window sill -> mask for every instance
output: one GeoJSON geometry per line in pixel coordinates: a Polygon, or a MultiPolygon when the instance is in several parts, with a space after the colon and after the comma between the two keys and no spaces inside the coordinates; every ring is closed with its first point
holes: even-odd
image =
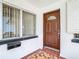
{"type": "Polygon", "coordinates": [[[0,45],[6,44],[12,42],[21,41],[31,39],[39,37],[36,35],[27,37],[17,38],[4,40],[0,40],[0,45]]]}
{"type": "Polygon", "coordinates": [[[75,43],[79,43],[79,38],[75,38],[71,40],[71,41],[75,43]]]}

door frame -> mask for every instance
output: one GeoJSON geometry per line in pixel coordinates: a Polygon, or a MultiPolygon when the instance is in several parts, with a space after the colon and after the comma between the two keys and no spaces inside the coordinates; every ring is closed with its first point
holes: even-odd
{"type": "MultiPolygon", "coordinates": [[[[45,14],[47,14],[57,11],[61,12],[60,11],[60,9],[58,9],[44,13],[43,14],[43,47],[44,49],[44,44],[45,32],[44,33],[45,27],[45,22],[44,18],[45,14]]],[[[59,21],[60,21],[60,25],[59,23],[60,27],[60,34],[61,32],[61,17],[59,21]]],[[[60,43],[60,41],[62,40],[59,40],[60,44],[59,42],[59,48],[60,46],[61,41],[60,43]]],[[[60,48],[59,51],[60,53],[60,48]]],[[[60,37],[59,39],[61,39],[60,37]]],[[[61,13],[60,12],[60,14],[61,14],[61,13]]],[[[60,35],[61,37],[61,34],[60,35]]]]}

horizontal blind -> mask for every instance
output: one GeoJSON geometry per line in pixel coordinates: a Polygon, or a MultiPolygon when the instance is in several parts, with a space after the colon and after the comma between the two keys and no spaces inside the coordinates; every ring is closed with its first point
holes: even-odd
{"type": "Polygon", "coordinates": [[[22,36],[31,36],[36,34],[36,16],[30,13],[23,11],[22,16],[23,16],[22,19],[22,27],[23,25],[22,32],[22,36]]]}

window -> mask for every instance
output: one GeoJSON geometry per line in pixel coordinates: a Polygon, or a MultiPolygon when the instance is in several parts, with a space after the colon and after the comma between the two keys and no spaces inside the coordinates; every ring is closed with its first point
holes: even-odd
{"type": "Polygon", "coordinates": [[[13,38],[13,37],[20,37],[21,36],[23,37],[23,36],[32,36],[32,35],[35,35],[35,31],[36,31],[36,16],[33,14],[24,11],[22,11],[22,13],[20,13],[21,10],[14,7],[12,7],[5,4],[3,4],[3,38],[13,38]],[[20,32],[22,30],[22,33],[20,32]],[[20,19],[22,17],[22,19],[20,19]],[[22,22],[20,22],[22,20],[22,22]],[[22,24],[22,25],[19,25],[22,24]],[[21,15],[21,14],[23,14],[21,15]]]}
{"type": "Polygon", "coordinates": [[[74,38],[79,38],[79,34],[77,33],[75,33],[74,36],[74,38]]]}
{"type": "Polygon", "coordinates": [[[23,25],[23,30],[21,31],[23,31],[22,35],[25,36],[35,35],[35,24],[36,26],[35,21],[36,23],[35,19],[35,15],[31,14],[27,12],[23,11],[23,18],[22,25],[23,23],[22,27],[23,25]]]}
{"type": "Polygon", "coordinates": [[[19,29],[20,19],[20,10],[9,6],[8,5],[4,5],[3,3],[3,38],[8,38],[15,37],[19,37],[20,35],[19,29]]]}

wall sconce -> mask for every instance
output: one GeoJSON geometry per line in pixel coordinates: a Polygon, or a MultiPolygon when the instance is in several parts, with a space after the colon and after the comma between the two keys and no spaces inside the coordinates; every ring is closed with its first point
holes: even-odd
{"type": "Polygon", "coordinates": [[[48,20],[55,20],[56,18],[56,16],[50,16],[49,15],[48,20]]]}

